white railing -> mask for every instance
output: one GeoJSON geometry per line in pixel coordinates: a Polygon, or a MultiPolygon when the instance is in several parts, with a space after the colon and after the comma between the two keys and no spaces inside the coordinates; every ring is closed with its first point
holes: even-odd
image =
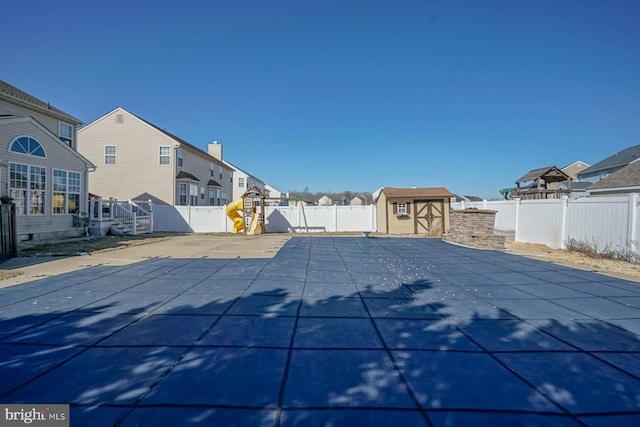
{"type": "Polygon", "coordinates": [[[151,200],[145,201],[137,201],[129,200],[124,202],[111,198],[107,201],[101,198],[90,198],[89,203],[89,217],[90,221],[99,223],[106,222],[111,222],[118,225],[124,232],[129,234],[148,233],[153,233],[153,204],[151,200]]]}

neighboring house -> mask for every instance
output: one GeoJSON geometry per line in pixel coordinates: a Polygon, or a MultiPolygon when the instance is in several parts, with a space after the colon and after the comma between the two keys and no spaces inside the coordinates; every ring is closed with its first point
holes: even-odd
{"type": "Polygon", "coordinates": [[[362,206],[363,204],[363,200],[360,198],[356,196],[352,198],[349,203],[352,206],[362,206]]]}
{"type": "Polygon", "coordinates": [[[634,161],[640,158],[640,145],[636,145],[623,150],[598,162],[577,174],[579,181],[586,182],[590,182],[594,183],[614,173],[634,161]]]}
{"type": "Polygon", "coordinates": [[[445,188],[383,188],[374,193],[374,201],[376,205],[377,228],[378,232],[390,234],[421,234],[431,237],[440,237],[449,230],[449,218],[450,200],[455,196],[445,188]]]}
{"type": "Polygon", "coordinates": [[[319,198],[317,203],[319,207],[320,206],[328,206],[333,205],[333,203],[332,199],[325,195],[320,198],[319,198]]]}
{"type": "Polygon", "coordinates": [[[591,196],[597,196],[616,195],[632,193],[640,193],[640,159],[635,161],[634,161],[590,186],[586,192],[591,196]]]}
{"type": "Polygon", "coordinates": [[[88,175],[95,167],[92,162],[76,151],[77,137],[76,128],[81,124],[80,120],[40,100],[5,82],[0,80],[0,151],[3,155],[0,164],[0,195],[11,200],[16,205],[17,219],[17,233],[22,240],[36,240],[75,237],[84,234],[84,228],[74,227],[74,214],[86,212],[88,203],[88,175]]]}
{"type": "Polygon", "coordinates": [[[118,107],[79,130],[78,135],[78,150],[97,165],[97,169],[92,175],[89,181],[89,192],[106,198],[111,197],[121,200],[151,199],[154,203],[172,205],[223,206],[231,201],[233,170],[223,162],[180,138],[122,108],[118,107]]]}
{"type": "Polygon", "coordinates": [[[572,184],[578,180],[578,174],[581,173],[590,167],[590,165],[581,161],[577,161],[561,169],[563,172],[571,178],[572,184]]]}
{"type": "Polygon", "coordinates": [[[549,184],[549,188],[552,189],[566,190],[569,197],[581,197],[586,196],[586,188],[590,186],[591,182],[578,182],[578,174],[590,167],[590,165],[581,161],[577,161],[561,169],[561,171],[571,178],[571,181],[553,182],[549,184]]]}
{"type": "Polygon", "coordinates": [[[288,206],[289,202],[288,197],[288,193],[283,193],[279,190],[269,184],[265,183],[265,192],[271,200],[266,201],[265,204],[273,206],[288,206]],[[274,200],[278,198],[280,200],[274,200]]]}
{"type": "Polygon", "coordinates": [[[213,143],[208,145],[208,154],[225,164],[229,168],[234,170],[231,181],[232,183],[232,192],[231,194],[232,200],[239,200],[245,192],[251,187],[255,187],[267,197],[271,197],[263,181],[255,177],[234,165],[228,162],[223,159],[223,146],[215,141],[213,143]]]}

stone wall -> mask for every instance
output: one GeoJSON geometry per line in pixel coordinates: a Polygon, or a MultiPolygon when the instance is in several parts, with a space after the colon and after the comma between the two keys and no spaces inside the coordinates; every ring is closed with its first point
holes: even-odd
{"type": "Polygon", "coordinates": [[[449,210],[450,227],[448,232],[445,237],[445,240],[471,247],[493,249],[505,249],[505,236],[502,236],[494,234],[494,228],[496,211],[490,210],[466,209],[464,210],[449,210]]]}

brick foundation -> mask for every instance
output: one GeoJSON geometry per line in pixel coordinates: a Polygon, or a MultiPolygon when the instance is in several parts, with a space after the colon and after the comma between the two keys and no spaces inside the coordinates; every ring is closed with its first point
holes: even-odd
{"type": "Polygon", "coordinates": [[[450,210],[449,214],[450,226],[444,240],[472,247],[492,249],[505,249],[505,236],[502,236],[494,234],[494,228],[496,211],[490,210],[467,209],[463,210],[450,210]]]}

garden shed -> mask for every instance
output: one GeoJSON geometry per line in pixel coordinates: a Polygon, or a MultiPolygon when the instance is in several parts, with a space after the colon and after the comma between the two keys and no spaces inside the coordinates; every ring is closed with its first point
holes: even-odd
{"type": "Polygon", "coordinates": [[[374,195],[377,213],[377,231],[389,234],[418,234],[433,237],[441,237],[449,229],[449,216],[450,200],[453,195],[444,187],[426,188],[387,188],[383,187],[374,195]]]}

